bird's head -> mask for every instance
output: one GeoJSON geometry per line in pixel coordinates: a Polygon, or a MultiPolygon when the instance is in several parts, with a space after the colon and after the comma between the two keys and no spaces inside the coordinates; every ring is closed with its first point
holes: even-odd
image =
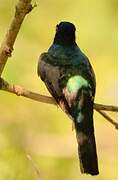
{"type": "Polygon", "coordinates": [[[73,45],[77,44],[75,42],[75,33],[76,29],[74,25],[72,23],[63,21],[56,25],[56,32],[54,40],[54,43],[64,45],[73,45]]]}

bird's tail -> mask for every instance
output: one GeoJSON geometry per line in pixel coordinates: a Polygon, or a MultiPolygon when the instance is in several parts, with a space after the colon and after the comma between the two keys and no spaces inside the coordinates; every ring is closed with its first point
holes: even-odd
{"type": "Polygon", "coordinates": [[[89,93],[88,89],[83,89],[82,89],[80,94],[79,92],[78,101],[77,108],[79,109],[78,112],[77,114],[76,112],[75,124],[76,134],[78,145],[78,151],[80,162],[80,169],[82,173],[85,173],[93,175],[97,175],[99,174],[98,167],[98,162],[97,158],[96,145],[94,133],[93,120],[93,102],[91,98],[90,91],[89,93]]]}

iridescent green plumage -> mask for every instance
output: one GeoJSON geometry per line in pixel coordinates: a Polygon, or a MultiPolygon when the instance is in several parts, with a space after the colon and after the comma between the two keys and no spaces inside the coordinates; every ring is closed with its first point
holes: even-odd
{"type": "Polygon", "coordinates": [[[73,93],[76,92],[83,87],[89,87],[90,86],[86,79],[85,80],[82,76],[78,75],[77,75],[70,77],[67,83],[67,87],[68,91],[73,93]]]}

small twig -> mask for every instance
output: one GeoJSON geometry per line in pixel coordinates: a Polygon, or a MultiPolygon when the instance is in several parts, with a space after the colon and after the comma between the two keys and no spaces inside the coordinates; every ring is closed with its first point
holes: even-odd
{"type": "Polygon", "coordinates": [[[38,6],[37,2],[33,2],[35,3],[31,6],[34,8],[38,6]]]}
{"type": "Polygon", "coordinates": [[[38,177],[39,180],[40,178],[40,172],[35,162],[29,154],[26,155],[27,158],[31,163],[38,177]]]}
{"type": "Polygon", "coordinates": [[[98,104],[94,103],[94,108],[98,110],[110,111],[117,112],[118,112],[118,107],[116,106],[108,105],[98,104]]]}
{"type": "Polygon", "coordinates": [[[98,112],[106,119],[113,125],[114,125],[117,130],[118,128],[118,123],[105,112],[101,111],[103,110],[96,109],[97,113],[98,112]]]}

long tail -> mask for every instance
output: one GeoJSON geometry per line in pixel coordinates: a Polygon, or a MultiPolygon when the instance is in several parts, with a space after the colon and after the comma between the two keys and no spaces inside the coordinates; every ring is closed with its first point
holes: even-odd
{"type": "Polygon", "coordinates": [[[80,169],[82,173],[85,173],[93,175],[98,175],[99,173],[98,166],[98,162],[96,149],[96,145],[94,133],[93,120],[93,102],[91,98],[90,91],[89,93],[88,89],[82,89],[81,92],[78,97],[78,103],[80,104],[77,104],[76,109],[78,108],[80,110],[76,111],[76,112],[75,124],[76,134],[78,145],[78,151],[80,162],[80,169]]]}

